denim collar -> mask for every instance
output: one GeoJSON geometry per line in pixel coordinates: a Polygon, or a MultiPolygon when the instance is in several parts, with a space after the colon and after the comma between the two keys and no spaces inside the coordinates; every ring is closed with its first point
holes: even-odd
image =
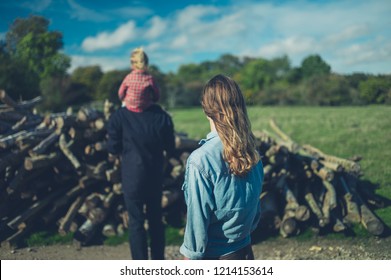
{"type": "Polygon", "coordinates": [[[212,131],[208,133],[206,139],[202,139],[199,143],[199,145],[202,145],[208,141],[213,138],[218,137],[218,135],[217,131],[212,131]]]}

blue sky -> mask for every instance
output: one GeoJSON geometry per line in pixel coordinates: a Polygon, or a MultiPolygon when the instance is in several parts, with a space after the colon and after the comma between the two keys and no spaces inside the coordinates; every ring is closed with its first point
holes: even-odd
{"type": "Polygon", "coordinates": [[[143,46],[150,58],[150,63],[158,66],[163,72],[176,71],[181,64],[196,63],[208,60],[215,60],[223,54],[229,53],[240,57],[249,56],[270,59],[287,54],[293,66],[299,65],[304,58],[311,54],[319,54],[332,68],[333,72],[347,74],[355,72],[361,72],[377,74],[391,74],[391,0],[320,0],[316,1],[304,0],[295,1],[281,0],[255,1],[250,0],[178,1],[56,0],[0,0],[0,38],[3,38],[13,20],[18,17],[26,17],[30,14],[42,15],[51,20],[50,30],[62,31],[64,38],[64,52],[72,58],[72,70],[79,66],[100,65],[103,71],[128,68],[130,50],[136,47],[143,46]]]}

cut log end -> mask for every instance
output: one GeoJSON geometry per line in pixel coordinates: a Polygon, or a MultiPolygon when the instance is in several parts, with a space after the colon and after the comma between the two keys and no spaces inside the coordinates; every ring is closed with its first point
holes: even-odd
{"type": "Polygon", "coordinates": [[[294,235],[297,231],[297,223],[295,219],[293,218],[289,218],[282,221],[280,227],[280,234],[284,237],[288,237],[294,235]]]}
{"type": "Polygon", "coordinates": [[[364,225],[366,227],[367,231],[373,235],[377,236],[381,236],[382,235],[384,231],[384,227],[382,223],[381,222],[377,220],[372,220],[374,221],[369,221],[368,223],[364,225]]]}

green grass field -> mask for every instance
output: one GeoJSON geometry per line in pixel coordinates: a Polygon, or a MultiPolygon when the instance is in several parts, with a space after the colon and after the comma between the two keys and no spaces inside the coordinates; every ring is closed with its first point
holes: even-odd
{"type": "MultiPolygon", "coordinates": [[[[272,131],[268,121],[273,118],[281,129],[299,144],[309,144],[329,154],[344,158],[349,158],[356,155],[363,156],[360,164],[365,176],[361,178],[378,186],[376,193],[391,200],[391,106],[368,106],[366,107],[249,107],[248,110],[253,130],[263,130],[272,131]]],[[[209,124],[201,108],[191,108],[187,109],[178,109],[170,111],[173,117],[176,132],[186,132],[191,138],[202,139],[209,131],[209,124]]],[[[391,206],[376,210],[376,213],[387,225],[391,227],[391,206]]]]}

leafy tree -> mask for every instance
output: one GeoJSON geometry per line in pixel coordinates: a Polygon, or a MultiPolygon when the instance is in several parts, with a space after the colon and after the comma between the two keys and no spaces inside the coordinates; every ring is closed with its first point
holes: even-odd
{"type": "Polygon", "coordinates": [[[191,81],[198,81],[202,80],[203,69],[200,65],[194,64],[184,64],[186,65],[181,65],[177,73],[178,78],[180,79],[185,83],[191,81]]]}
{"type": "Polygon", "coordinates": [[[327,75],[331,73],[331,67],[318,55],[310,55],[303,60],[301,66],[301,71],[303,78],[309,78],[313,76],[323,75],[327,75]]]}
{"type": "Polygon", "coordinates": [[[217,63],[219,67],[217,68],[221,71],[220,72],[230,76],[233,76],[236,72],[240,71],[243,66],[243,64],[238,57],[234,56],[230,54],[224,54],[218,59],[217,63]]]}
{"type": "Polygon", "coordinates": [[[63,46],[62,33],[55,31],[49,31],[49,22],[47,19],[40,16],[31,16],[23,20],[19,18],[14,21],[6,35],[6,49],[14,61],[17,60],[25,64],[29,70],[35,73],[41,78],[53,75],[63,75],[70,66],[70,58],[60,52],[63,46]]]}
{"type": "Polygon", "coordinates": [[[70,103],[64,96],[69,86],[69,78],[62,76],[46,76],[40,80],[40,87],[42,96],[44,96],[45,100],[39,107],[41,110],[52,111],[61,111],[64,107],[70,103]]]}
{"type": "Polygon", "coordinates": [[[148,71],[154,78],[156,82],[160,92],[160,98],[159,103],[165,105],[167,105],[167,99],[168,99],[165,81],[166,81],[166,75],[160,71],[160,69],[155,65],[150,65],[148,71]]]}
{"type": "Polygon", "coordinates": [[[53,107],[53,97],[62,94],[53,92],[58,90],[63,91],[63,81],[66,77],[66,71],[70,65],[70,58],[59,51],[63,48],[62,33],[48,30],[49,22],[46,18],[39,16],[30,16],[27,18],[17,18],[12,24],[6,35],[4,46],[2,48],[0,72],[4,72],[2,84],[9,94],[14,98],[19,96],[24,99],[28,99],[40,94],[44,97],[44,101],[49,103],[42,107],[53,107]]]}
{"type": "Polygon", "coordinates": [[[33,15],[26,19],[20,18],[15,19],[6,35],[6,49],[8,53],[13,54],[16,52],[19,42],[26,36],[31,33],[33,36],[45,33],[47,32],[49,25],[49,20],[41,16],[33,15]]]}
{"type": "Polygon", "coordinates": [[[183,93],[183,85],[184,83],[179,80],[178,75],[175,75],[175,74],[171,72],[166,75],[165,76],[165,81],[164,81],[166,96],[165,102],[164,104],[169,108],[174,108],[180,105],[180,95],[182,91],[183,93]]]}
{"type": "Polygon", "coordinates": [[[347,105],[352,104],[351,97],[351,89],[347,80],[347,79],[340,75],[330,75],[326,76],[313,76],[305,81],[304,93],[305,92],[304,99],[305,97],[304,104],[311,105],[331,106],[340,105],[347,105]]]}
{"type": "Polygon", "coordinates": [[[70,66],[70,58],[58,52],[62,45],[62,37],[59,33],[55,33],[45,32],[47,33],[37,34],[29,33],[18,42],[14,56],[15,59],[20,61],[26,65],[28,69],[35,73],[42,78],[55,75],[63,75],[68,67],[70,66]]]}
{"type": "Polygon", "coordinates": [[[77,83],[82,85],[86,87],[87,93],[87,94],[90,98],[91,99],[99,99],[99,96],[97,96],[97,89],[100,81],[103,75],[103,73],[101,70],[100,66],[96,65],[92,65],[94,66],[89,66],[79,67],[74,70],[71,76],[71,79],[73,83],[77,83]]]}
{"type": "Polygon", "coordinates": [[[118,96],[118,90],[124,78],[129,72],[129,70],[113,70],[105,73],[103,75],[99,82],[97,89],[96,95],[95,95],[97,100],[103,100],[107,99],[114,103],[119,105],[120,103],[118,96]]]}
{"type": "Polygon", "coordinates": [[[360,96],[366,104],[385,104],[388,99],[388,94],[391,88],[391,80],[389,75],[387,76],[377,76],[371,77],[366,80],[359,83],[359,88],[360,96]]]}
{"type": "Polygon", "coordinates": [[[303,74],[302,75],[302,71],[300,67],[295,67],[291,69],[290,70],[287,74],[286,78],[289,83],[292,84],[296,84],[296,85],[300,82],[301,82],[303,74]]]}
{"type": "Polygon", "coordinates": [[[13,61],[11,57],[5,48],[5,43],[0,48],[0,88],[4,89],[10,97],[16,100],[23,99],[30,99],[40,94],[39,81],[39,77],[34,73],[28,71],[23,63],[17,61],[13,61]]]}
{"type": "MultiPolygon", "coordinates": [[[[278,81],[287,79],[287,76],[290,70],[290,63],[287,55],[282,57],[276,58],[269,61],[265,59],[261,58],[249,60],[244,66],[236,77],[243,90],[246,99],[248,103],[260,102],[264,104],[268,98],[264,95],[268,95],[268,90],[278,81]]],[[[274,97],[269,100],[275,99],[274,97]]],[[[276,101],[272,101],[274,104],[276,101]]]]}

